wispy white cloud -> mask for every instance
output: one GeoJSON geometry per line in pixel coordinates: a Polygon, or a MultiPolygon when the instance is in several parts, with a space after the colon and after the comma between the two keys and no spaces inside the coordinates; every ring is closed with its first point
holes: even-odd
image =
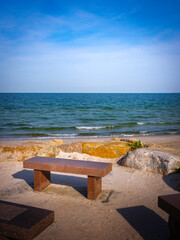
{"type": "Polygon", "coordinates": [[[133,8],[128,11],[123,12],[118,15],[111,18],[102,17],[87,11],[80,9],[76,9],[70,14],[55,16],[48,14],[39,13],[33,12],[23,19],[19,18],[15,18],[7,16],[7,19],[0,19],[0,37],[1,45],[6,45],[8,44],[13,46],[16,44],[17,47],[25,43],[30,44],[41,41],[42,42],[58,42],[60,45],[64,43],[69,44],[85,45],[102,44],[102,42],[106,42],[125,43],[130,44],[158,42],[168,35],[173,35],[172,29],[166,29],[162,31],[149,33],[147,29],[142,27],[132,28],[125,24],[124,19],[122,22],[117,20],[136,13],[141,10],[138,8],[133,8]]]}
{"type": "Polygon", "coordinates": [[[125,23],[124,19],[137,13],[140,9],[136,8],[114,14],[110,17],[98,15],[91,12],[76,8],[69,14],[54,15],[36,12],[32,12],[23,18],[14,18],[0,19],[0,53],[0,69],[1,91],[40,91],[60,91],[71,92],[76,91],[89,92],[126,92],[130,91],[134,92],[138,92],[152,91],[156,92],[167,91],[180,91],[179,81],[180,73],[180,42],[178,37],[174,41],[170,38],[166,41],[164,41],[166,35],[173,35],[173,29],[161,29],[158,31],[150,30],[139,26],[135,28],[133,28],[125,23]]]}
{"type": "Polygon", "coordinates": [[[79,17],[77,18],[92,20],[96,19],[100,19],[101,18],[96,15],[90,12],[85,11],[81,9],[76,9],[75,12],[75,16],[79,17]]]}
{"type": "Polygon", "coordinates": [[[8,92],[9,86],[14,86],[14,91],[22,87],[24,91],[40,91],[63,92],[71,92],[75,91],[90,92],[163,92],[180,91],[179,79],[180,73],[180,68],[177,67],[180,60],[180,54],[175,51],[179,47],[180,43],[174,43],[171,45],[166,44],[137,46],[132,46],[124,45],[120,46],[109,45],[98,47],[66,47],[55,44],[44,44],[39,43],[34,45],[30,48],[22,47],[19,53],[12,56],[6,61],[2,62],[0,66],[2,70],[0,78],[6,80],[1,89],[8,92]],[[12,70],[8,71],[8,67],[12,70]],[[13,85],[16,81],[16,86],[13,85]]]}
{"type": "Polygon", "coordinates": [[[141,9],[139,8],[132,8],[132,9],[128,11],[124,11],[119,14],[115,16],[110,20],[114,20],[112,21],[116,20],[120,20],[124,18],[125,17],[129,17],[127,16],[135,14],[141,9]]]}
{"type": "Polygon", "coordinates": [[[6,18],[0,19],[0,29],[5,29],[14,30],[14,28],[18,28],[21,30],[25,30],[24,33],[30,29],[38,29],[42,31],[45,27],[49,32],[57,31],[55,30],[60,30],[59,27],[63,27],[61,26],[68,27],[74,29],[80,29],[84,28],[85,25],[88,29],[93,26],[95,25],[93,24],[102,24],[100,23],[104,20],[103,19],[96,15],[79,9],[76,9],[73,14],[69,15],[51,16],[53,15],[38,13],[31,13],[30,15],[26,16],[22,19],[19,19],[12,16],[7,16],[6,18]]]}

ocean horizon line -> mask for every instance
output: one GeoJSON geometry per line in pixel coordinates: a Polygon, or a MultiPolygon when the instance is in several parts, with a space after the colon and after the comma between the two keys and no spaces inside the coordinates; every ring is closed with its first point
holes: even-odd
{"type": "Polygon", "coordinates": [[[180,92],[0,92],[0,94],[180,94],[180,92]]]}

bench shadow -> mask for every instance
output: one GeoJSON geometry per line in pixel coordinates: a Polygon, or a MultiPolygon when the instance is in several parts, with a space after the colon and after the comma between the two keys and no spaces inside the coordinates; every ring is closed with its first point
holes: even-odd
{"type": "Polygon", "coordinates": [[[168,223],[158,215],[152,210],[142,205],[143,206],[137,206],[125,208],[117,209],[117,212],[125,218],[128,222],[140,235],[143,239],[148,240],[154,240],[158,239],[158,240],[162,239],[164,240],[169,238],[169,232],[168,223]]]}
{"type": "MultiPolygon", "coordinates": [[[[83,196],[86,197],[87,197],[87,178],[85,178],[77,176],[65,175],[53,173],[51,173],[51,182],[52,184],[63,185],[72,187],[83,196]]],[[[23,170],[12,175],[14,178],[19,179],[23,179],[33,190],[34,188],[34,175],[33,171],[29,170],[23,170]]]]}
{"type": "Polygon", "coordinates": [[[180,182],[180,173],[176,173],[175,171],[171,173],[162,177],[163,181],[170,187],[174,190],[178,191],[178,185],[180,182]]]}

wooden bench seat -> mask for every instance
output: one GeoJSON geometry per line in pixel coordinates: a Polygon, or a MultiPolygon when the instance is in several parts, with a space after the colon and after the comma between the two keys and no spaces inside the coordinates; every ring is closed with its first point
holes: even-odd
{"type": "Polygon", "coordinates": [[[89,199],[96,199],[96,198],[100,193],[102,189],[102,177],[106,176],[112,169],[112,164],[110,163],[87,161],[86,161],[67,159],[55,158],[45,157],[41,157],[37,156],[24,161],[23,163],[23,167],[25,168],[34,169],[34,190],[39,191],[40,191],[47,187],[50,183],[51,182],[50,177],[50,171],[59,172],[87,175],[88,176],[87,197],[89,199]]]}
{"type": "Polygon", "coordinates": [[[170,195],[158,196],[158,206],[162,209],[169,214],[169,221],[168,219],[169,228],[172,240],[180,239],[180,194],[174,194],[170,195]]]}

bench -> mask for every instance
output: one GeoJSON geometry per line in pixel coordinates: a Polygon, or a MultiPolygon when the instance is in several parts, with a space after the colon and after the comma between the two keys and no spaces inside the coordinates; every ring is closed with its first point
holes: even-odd
{"type": "Polygon", "coordinates": [[[174,194],[170,195],[158,196],[158,206],[162,209],[169,214],[169,221],[168,219],[169,228],[172,240],[180,239],[180,194],[174,194]]]}
{"type": "Polygon", "coordinates": [[[30,169],[34,169],[34,190],[37,191],[41,191],[49,185],[51,181],[50,178],[50,171],[77,174],[87,175],[88,177],[87,192],[87,198],[92,200],[96,199],[99,194],[101,193],[102,187],[102,177],[106,176],[112,169],[112,164],[110,163],[99,162],[87,161],[67,159],[58,158],[42,157],[37,156],[32,158],[31,158],[23,162],[23,167],[26,168],[30,169]]]}
{"type": "Polygon", "coordinates": [[[0,238],[1,240],[14,239],[29,240],[34,238],[38,235],[54,222],[54,211],[52,211],[45,209],[14,203],[0,200],[0,238]]]}

